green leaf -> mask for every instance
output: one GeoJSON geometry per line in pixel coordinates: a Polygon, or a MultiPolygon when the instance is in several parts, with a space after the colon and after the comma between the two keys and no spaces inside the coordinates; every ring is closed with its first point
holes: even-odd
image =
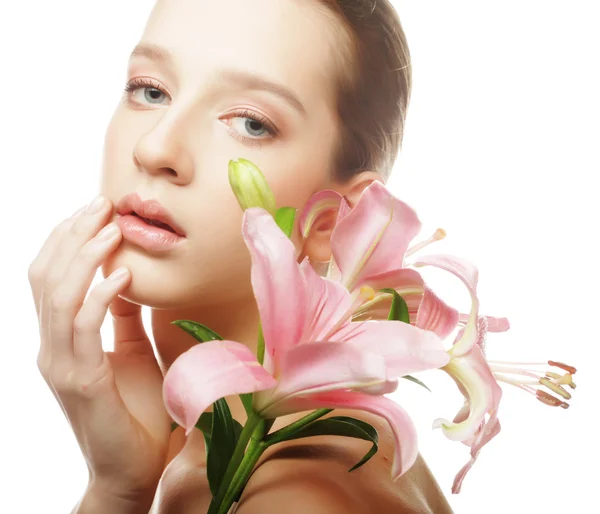
{"type": "Polygon", "coordinates": [[[378,450],[378,434],[375,428],[371,425],[361,420],[344,416],[335,416],[329,418],[317,420],[285,438],[285,440],[290,440],[308,437],[324,435],[336,435],[356,438],[366,440],[374,444],[366,455],[348,471],[353,471],[366,463],[378,450]]]}
{"type": "Polygon", "coordinates": [[[172,432],[179,426],[176,422],[172,422],[171,427],[171,432],[172,432]]]}
{"type": "Polygon", "coordinates": [[[199,418],[195,426],[197,428],[210,437],[212,430],[213,416],[213,412],[203,412],[199,418]]]}
{"type": "MultiPolygon", "coordinates": [[[[205,429],[201,428],[205,437],[207,457],[207,476],[212,495],[216,495],[230,460],[233,454],[242,430],[241,424],[232,418],[231,413],[225,399],[219,399],[213,405],[212,420],[210,433],[209,435],[205,429]]],[[[199,423],[203,420],[201,415],[199,423]]]]}
{"type": "Polygon", "coordinates": [[[430,388],[421,381],[418,379],[410,375],[408,375],[401,377],[403,378],[413,382],[425,388],[429,391],[432,392],[430,388]]]}
{"type": "Polygon", "coordinates": [[[292,231],[297,210],[292,207],[280,207],[276,212],[275,220],[277,224],[285,234],[289,237],[291,237],[292,231]]]}
{"type": "Polygon", "coordinates": [[[400,296],[396,290],[390,288],[386,288],[379,291],[388,293],[393,294],[394,298],[393,298],[388,320],[392,320],[401,321],[410,324],[410,319],[409,314],[408,307],[404,299],[400,296]]]}
{"type": "Polygon", "coordinates": [[[222,340],[223,338],[213,331],[207,327],[201,324],[194,321],[188,320],[175,320],[170,323],[173,324],[181,328],[197,340],[201,342],[216,340],[222,340]]]}

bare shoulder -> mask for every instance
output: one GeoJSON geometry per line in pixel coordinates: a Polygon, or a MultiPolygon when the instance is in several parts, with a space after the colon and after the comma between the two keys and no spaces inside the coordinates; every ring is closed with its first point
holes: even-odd
{"type": "Polygon", "coordinates": [[[391,465],[393,457],[393,437],[388,424],[379,417],[360,411],[345,411],[337,408],[331,415],[344,415],[364,420],[374,426],[379,434],[379,451],[367,464],[349,473],[349,469],[361,459],[371,446],[368,442],[347,437],[321,436],[281,443],[272,447],[263,455],[242,496],[236,514],[260,514],[280,513],[285,508],[286,514],[311,512],[311,514],[405,514],[452,514],[452,510],[425,462],[420,454],[414,466],[395,482],[391,481],[391,465]]]}

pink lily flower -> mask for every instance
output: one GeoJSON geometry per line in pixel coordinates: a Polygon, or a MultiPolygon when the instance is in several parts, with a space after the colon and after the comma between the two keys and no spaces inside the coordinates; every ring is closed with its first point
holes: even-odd
{"type": "MultiPolygon", "coordinates": [[[[440,299],[425,283],[417,271],[404,266],[405,257],[424,247],[431,242],[442,239],[446,233],[439,228],[432,238],[409,249],[408,244],[421,231],[421,222],[412,208],[392,195],[386,187],[378,181],[373,181],[362,193],[355,207],[351,209],[344,197],[334,190],[324,190],[317,193],[308,201],[299,218],[299,224],[302,235],[305,239],[319,213],[332,209],[338,209],[336,224],[331,237],[332,258],[327,271],[327,277],[340,283],[351,292],[365,285],[377,290],[388,288],[395,289],[407,303],[411,325],[431,331],[444,338],[450,334],[457,325],[459,313],[440,299]]],[[[392,295],[377,291],[371,299],[358,306],[352,316],[355,321],[374,319],[387,319],[392,301],[392,295]]]]}
{"type": "Polygon", "coordinates": [[[541,389],[545,387],[565,399],[572,398],[563,385],[576,388],[571,376],[576,372],[574,367],[556,361],[548,361],[549,365],[562,369],[567,372],[563,375],[550,371],[544,374],[534,369],[525,369],[519,366],[536,364],[487,361],[485,353],[485,340],[488,332],[504,332],[510,328],[507,318],[496,318],[488,316],[479,316],[479,303],[476,292],[478,277],[478,269],[467,261],[453,256],[443,255],[428,255],[413,263],[416,268],[429,265],[449,271],[463,281],[471,295],[472,305],[468,316],[460,315],[459,322],[460,329],[449,352],[450,362],[442,368],[453,378],[465,398],[465,403],[452,422],[445,419],[436,419],[433,424],[433,428],[440,428],[449,439],[460,441],[471,448],[470,459],[459,471],[455,477],[451,492],[455,494],[460,492],[464,478],[475,462],[482,448],[500,432],[501,428],[498,418],[498,409],[502,394],[502,390],[498,382],[508,383],[533,394],[543,403],[553,406],[568,407],[566,402],[541,389]]]}
{"type": "MultiPolygon", "coordinates": [[[[299,218],[302,235],[307,236],[318,214],[329,209],[338,209],[337,223],[332,234],[332,257],[327,270],[327,277],[337,280],[351,291],[361,285],[368,285],[374,289],[393,288],[402,296],[408,305],[411,325],[433,331],[443,338],[448,335],[458,326],[460,330],[448,352],[451,361],[443,368],[454,380],[465,398],[465,404],[452,421],[440,419],[434,421],[434,428],[441,428],[448,438],[462,442],[471,448],[471,458],[455,477],[452,492],[459,493],[463,479],[474,463],[482,447],[498,434],[500,429],[497,413],[502,393],[498,381],[508,383],[534,394],[542,403],[568,408],[567,402],[541,389],[545,387],[565,400],[571,398],[563,385],[575,388],[572,378],[575,368],[552,360],[547,363],[567,371],[563,375],[550,371],[544,374],[537,370],[518,367],[529,364],[487,361],[485,355],[485,336],[487,332],[501,332],[509,329],[508,319],[478,315],[479,305],[476,292],[479,271],[471,263],[453,256],[435,255],[424,257],[411,266],[416,267],[433,265],[453,273],[465,283],[473,299],[470,314],[460,314],[440,300],[424,283],[419,273],[409,268],[406,259],[428,245],[445,237],[445,231],[439,228],[430,238],[407,249],[407,245],[420,230],[420,222],[412,209],[389,193],[381,183],[375,182],[366,188],[353,211],[338,192],[326,190],[313,196],[299,218]],[[353,245],[358,245],[361,251],[355,252],[353,245]]],[[[353,320],[370,319],[386,319],[390,310],[392,295],[377,292],[374,297],[360,305],[353,315],[353,320]]]]}
{"type": "Polygon", "coordinates": [[[270,419],[291,413],[320,408],[342,408],[366,410],[386,419],[392,428],[396,443],[392,472],[394,480],[411,467],[417,456],[416,431],[408,415],[399,405],[383,396],[395,390],[399,376],[447,365],[449,358],[437,334],[397,321],[354,322],[351,318],[356,307],[373,296],[373,290],[364,284],[351,293],[343,286],[316,273],[306,258],[298,265],[294,245],[277,226],[271,215],[261,208],[251,208],[244,211],[243,236],[252,258],[251,280],[262,324],[265,344],[264,362],[262,367],[247,347],[235,341],[210,341],[196,345],[176,359],[165,376],[162,397],[172,418],[190,433],[202,412],[218,399],[232,394],[253,393],[253,410],[263,418],[270,419]]]}
{"type": "MultiPolygon", "coordinates": [[[[472,299],[472,307],[469,316],[461,315],[439,299],[425,284],[419,272],[407,267],[406,259],[427,245],[446,236],[441,228],[429,239],[408,248],[408,244],[420,230],[421,225],[414,211],[403,202],[393,197],[381,183],[375,181],[364,190],[355,208],[351,210],[343,197],[334,191],[322,191],[313,197],[299,218],[300,226],[305,238],[320,211],[338,209],[337,222],[331,237],[332,257],[327,276],[337,280],[351,291],[356,287],[366,284],[375,289],[393,287],[408,303],[411,325],[434,331],[443,339],[458,325],[461,329],[448,353],[451,361],[443,368],[457,384],[465,399],[464,405],[452,422],[444,419],[435,420],[433,428],[441,428],[448,438],[462,442],[471,447],[471,459],[456,476],[452,492],[459,492],[464,477],[475,461],[482,447],[500,431],[500,425],[497,419],[497,411],[502,392],[477,342],[478,301],[476,291],[478,276],[477,269],[466,261],[450,256],[428,256],[415,263],[414,267],[433,265],[444,269],[458,276],[469,289],[472,299]],[[354,245],[358,245],[360,251],[355,251],[354,245]]],[[[354,319],[387,318],[391,302],[391,295],[378,292],[378,297],[362,304],[355,313],[354,319]]],[[[482,317],[494,330],[506,329],[507,320],[482,317]]]]}

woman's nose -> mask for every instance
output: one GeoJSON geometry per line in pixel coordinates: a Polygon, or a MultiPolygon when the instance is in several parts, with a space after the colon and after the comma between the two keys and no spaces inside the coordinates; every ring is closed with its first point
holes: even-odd
{"type": "Polygon", "coordinates": [[[193,177],[193,159],[189,149],[186,145],[184,136],[174,123],[169,124],[164,116],[155,126],[139,137],[133,150],[134,163],[139,170],[154,175],[162,175],[178,185],[189,183],[193,177]]]}

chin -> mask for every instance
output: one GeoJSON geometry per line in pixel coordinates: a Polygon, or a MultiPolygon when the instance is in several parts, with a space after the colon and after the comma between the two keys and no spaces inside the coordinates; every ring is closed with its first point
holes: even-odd
{"type": "Polygon", "coordinates": [[[176,273],[178,267],[171,261],[153,259],[143,252],[133,252],[116,249],[106,260],[102,265],[102,273],[104,278],[108,277],[115,270],[123,266],[127,267],[132,275],[129,285],[118,295],[126,300],[136,304],[147,306],[156,309],[177,309],[187,304],[192,299],[184,297],[191,294],[191,289],[188,281],[183,283],[180,288],[176,285],[181,281],[181,275],[176,273]]]}

